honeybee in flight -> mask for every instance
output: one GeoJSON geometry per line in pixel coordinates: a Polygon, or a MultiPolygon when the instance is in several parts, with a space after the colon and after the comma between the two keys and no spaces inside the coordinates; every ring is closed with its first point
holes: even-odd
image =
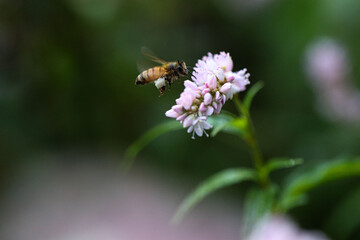
{"type": "Polygon", "coordinates": [[[154,62],[162,64],[162,66],[157,66],[148,69],[140,73],[137,77],[135,83],[137,85],[143,85],[149,83],[154,82],[156,87],[160,90],[160,96],[162,96],[166,89],[166,83],[167,81],[170,89],[173,82],[183,76],[188,76],[188,70],[186,65],[184,61],[167,62],[163,60],[156,57],[146,49],[142,49],[142,53],[146,56],[150,58],[154,62]]]}

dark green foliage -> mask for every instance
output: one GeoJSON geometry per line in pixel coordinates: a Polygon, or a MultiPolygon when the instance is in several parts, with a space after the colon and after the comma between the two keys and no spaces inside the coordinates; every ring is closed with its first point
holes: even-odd
{"type": "Polygon", "coordinates": [[[255,171],[251,169],[239,168],[229,169],[223,170],[217,173],[200,183],[185,199],[181,204],[178,209],[172,220],[175,224],[181,221],[182,219],[188,212],[192,208],[209,194],[224,187],[238,183],[244,181],[252,180],[252,181],[256,180],[256,175],[255,171]]]}

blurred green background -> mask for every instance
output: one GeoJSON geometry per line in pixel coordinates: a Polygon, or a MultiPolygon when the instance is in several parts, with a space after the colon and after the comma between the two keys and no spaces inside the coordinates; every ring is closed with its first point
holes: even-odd
{"type": "MultiPolygon", "coordinates": [[[[254,100],[252,115],[265,158],[286,156],[304,158],[306,164],[318,163],[341,156],[360,156],[360,131],[359,124],[329,121],[316,108],[316,90],[312,89],[305,67],[305,56],[307,47],[321,37],[329,37],[341,43],[346,50],[352,66],[351,73],[352,84],[360,90],[360,9],[360,0],[240,0],[183,1],[107,0],[31,0],[0,0],[0,185],[4,193],[23,166],[31,166],[39,161],[39,156],[49,153],[73,152],[115,155],[120,162],[126,148],[150,127],[167,120],[164,114],[173,104],[183,88],[182,80],[175,83],[172,89],[159,99],[158,90],[152,86],[135,87],[134,82],[138,74],[137,62],[144,60],[140,50],[143,45],[151,49],[160,57],[167,60],[184,60],[190,66],[208,52],[229,51],[233,59],[235,71],[246,67],[251,74],[251,82],[264,81],[265,87],[254,100]]],[[[186,178],[192,185],[210,174],[227,167],[242,165],[251,166],[250,158],[245,145],[236,138],[222,133],[214,139],[202,137],[192,140],[185,130],[165,135],[157,139],[142,151],[133,167],[146,166],[179,178],[186,178]]],[[[344,195],[359,187],[359,179],[349,179],[324,186],[320,191],[312,193],[312,203],[292,213],[303,227],[323,229],[330,210],[334,208],[344,195]]],[[[239,189],[232,189],[229,195],[237,198],[239,189]]],[[[224,109],[235,111],[233,104],[228,102],[224,109]]],[[[274,178],[282,181],[285,170],[274,178]]]]}

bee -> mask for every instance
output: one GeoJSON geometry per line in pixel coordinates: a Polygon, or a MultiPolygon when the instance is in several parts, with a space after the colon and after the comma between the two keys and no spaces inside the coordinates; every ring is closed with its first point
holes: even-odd
{"type": "Polygon", "coordinates": [[[156,87],[160,90],[160,96],[162,96],[166,89],[166,81],[168,84],[170,89],[173,82],[181,77],[188,75],[188,70],[185,61],[180,61],[168,62],[161,59],[148,52],[143,49],[142,53],[146,56],[150,58],[154,62],[162,64],[161,66],[157,66],[148,69],[140,73],[137,77],[135,83],[137,85],[144,85],[148,83],[154,82],[156,87]]]}

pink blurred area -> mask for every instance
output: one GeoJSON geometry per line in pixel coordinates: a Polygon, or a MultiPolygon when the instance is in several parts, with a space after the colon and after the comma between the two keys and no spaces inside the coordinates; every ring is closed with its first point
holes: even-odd
{"type": "Polygon", "coordinates": [[[273,215],[262,219],[254,230],[247,239],[250,240],[329,240],[325,235],[320,232],[316,231],[308,231],[300,229],[292,220],[285,216],[281,215],[273,215]]]}
{"type": "Polygon", "coordinates": [[[192,240],[238,239],[240,224],[239,210],[227,201],[207,200],[186,218],[180,226],[170,226],[169,222],[179,203],[190,189],[182,187],[181,180],[166,176],[166,173],[156,173],[147,169],[135,170],[126,176],[122,176],[116,161],[109,161],[102,157],[101,161],[92,156],[89,162],[87,157],[65,156],[61,157],[47,157],[36,166],[24,167],[23,171],[5,193],[1,206],[1,217],[0,240],[90,240],[94,239],[109,240],[181,240],[185,239],[192,240]],[[74,159],[71,161],[62,161],[65,159],[74,159]]]}
{"type": "Polygon", "coordinates": [[[328,119],[335,122],[340,122],[343,124],[359,125],[360,121],[360,92],[352,80],[352,71],[351,62],[344,46],[339,43],[334,39],[322,37],[318,39],[309,45],[306,52],[306,69],[309,79],[309,83],[313,88],[317,101],[318,110],[328,119]]]}

